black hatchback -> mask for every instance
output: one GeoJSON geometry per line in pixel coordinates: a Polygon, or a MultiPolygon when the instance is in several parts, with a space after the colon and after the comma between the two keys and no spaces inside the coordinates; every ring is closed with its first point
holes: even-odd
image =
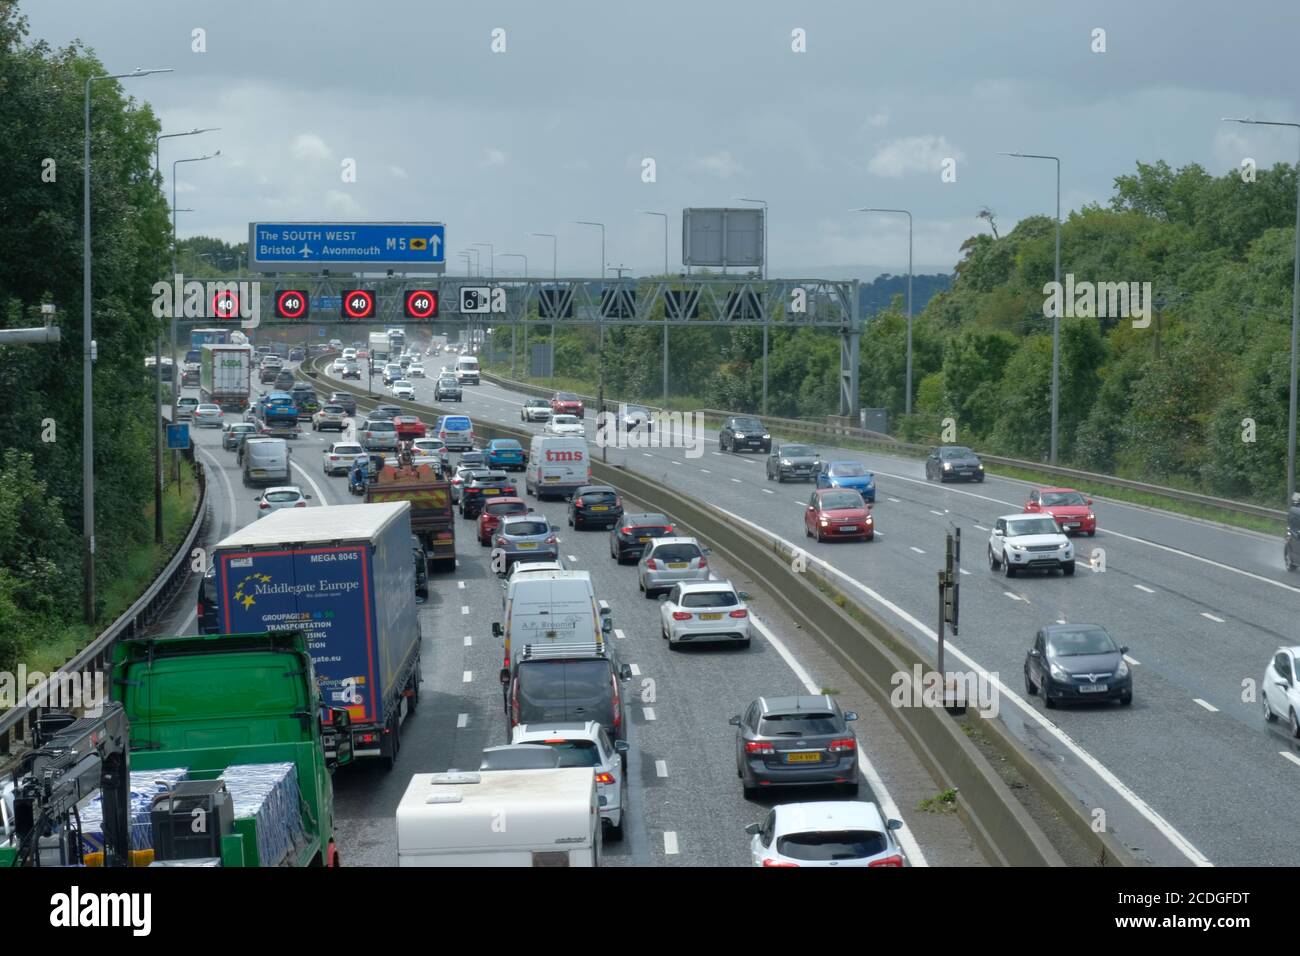
{"type": "Polygon", "coordinates": [[[745,416],[733,416],[725,419],[719,435],[720,450],[738,452],[743,450],[760,451],[770,454],[772,445],[771,437],[759,419],[745,416]]]}
{"type": "Polygon", "coordinates": [[[612,528],[618,524],[623,515],[623,507],[621,499],[615,489],[609,486],[590,485],[577,488],[569,503],[568,524],[577,530],[592,524],[601,524],[612,528]]]}
{"type": "Polygon", "coordinates": [[[460,496],[460,512],[462,518],[477,519],[486,502],[499,497],[515,497],[517,490],[516,482],[503,471],[483,471],[464,483],[460,496]]]}
{"type": "Polygon", "coordinates": [[[620,563],[639,560],[648,542],[656,538],[674,536],[674,525],[665,515],[656,513],[623,514],[621,521],[612,526],[610,533],[610,557],[620,563]]]}
{"type": "Polygon", "coordinates": [[[1132,672],[1125,658],[1128,648],[1119,645],[1102,626],[1089,624],[1051,624],[1039,630],[1025,660],[1024,671],[1026,691],[1030,696],[1042,693],[1046,707],[1053,708],[1059,701],[1119,701],[1124,707],[1132,703],[1133,683],[1132,672]]]}

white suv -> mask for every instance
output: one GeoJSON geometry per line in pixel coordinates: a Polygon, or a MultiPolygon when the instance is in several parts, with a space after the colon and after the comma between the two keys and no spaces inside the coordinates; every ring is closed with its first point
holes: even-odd
{"type": "Polygon", "coordinates": [[[595,775],[600,803],[599,813],[611,841],[623,838],[628,785],[621,755],[629,750],[628,742],[621,740],[612,742],[600,723],[594,721],[578,722],[574,721],[549,724],[522,724],[513,728],[511,745],[528,744],[548,745],[560,753],[560,767],[591,767],[595,775]]]}
{"type": "Polygon", "coordinates": [[[1271,723],[1281,717],[1288,721],[1290,734],[1294,737],[1300,737],[1300,685],[1297,681],[1296,667],[1300,660],[1300,646],[1278,648],[1270,661],[1261,684],[1261,696],[1265,719],[1271,723]]]}
{"type": "Polygon", "coordinates": [[[1037,515],[1020,513],[999,517],[996,521],[988,542],[988,560],[991,571],[1002,569],[1007,577],[1013,577],[1017,571],[1027,569],[1059,569],[1067,576],[1075,572],[1075,558],[1072,544],[1050,515],[1037,515]]]}

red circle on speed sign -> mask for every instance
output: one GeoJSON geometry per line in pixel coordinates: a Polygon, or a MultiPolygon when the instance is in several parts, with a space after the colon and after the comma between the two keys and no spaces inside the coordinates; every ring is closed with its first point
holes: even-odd
{"type": "Polygon", "coordinates": [[[344,295],[342,304],[345,317],[351,318],[367,318],[373,315],[375,306],[374,293],[368,290],[350,290],[344,295]]]}
{"type": "Polygon", "coordinates": [[[308,300],[301,290],[285,290],[277,294],[276,312],[279,316],[290,319],[300,318],[306,313],[308,306],[308,300]]]}
{"type": "Polygon", "coordinates": [[[410,318],[425,319],[437,314],[437,293],[431,290],[420,289],[409,291],[406,296],[406,313],[410,318]]]}
{"type": "Polygon", "coordinates": [[[222,290],[215,293],[211,302],[213,317],[220,319],[226,319],[238,316],[239,312],[239,300],[237,294],[231,290],[222,290]]]}

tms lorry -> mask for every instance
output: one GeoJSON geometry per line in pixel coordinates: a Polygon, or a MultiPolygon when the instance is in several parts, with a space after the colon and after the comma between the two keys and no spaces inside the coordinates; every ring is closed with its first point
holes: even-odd
{"type": "Polygon", "coordinates": [[[248,405],[252,389],[252,347],[245,344],[206,344],[201,347],[200,366],[200,402],[218,404],[224,411],[243,412],[248,405]]]}
{"type": "Polygon", "coordinates": [[[380,468],[366,488],[366,503],[407,501],[411,508],[411,528],[438,571],[454,571],[456,566],[454,529],[455,525],[450,484],[429,464],[414,466],[409,449],[403,449],[395,465],[387,464],[380,468]]]}
{"type": "Polygon", "coordinates": [[[95,718],[48,711],[39,721],[37,747],[26,759],[15,784],[13,837],[0,847],[0,866],[91,866],[337,866],[340,860],[334,843],[332,769],[351,760],[345,748],[326,755],[350,719],[346,710],[323,707],[304,632],[124,639],[112,651],[110,699],[95,718]]]}
{"type": "Polygon", "coordinates": [[[326,706],[347,708],[350,726],[345,735],[354,757],[379,757],[392,769],[399,751],[402,714],[414,712],[419,698],[421,638],[418,622],[411,545],[411,505],[407,501],[278,510],[225,538],[214,547],[218,630],[228,634],[298,629],[308,633],[308,645],[326,706]]]}
{"type": "Polygon", "coordinates": [[[415,774],[412,778],[396,812],[399,867],[476,867],[499,866],[548,867],[597,867],[603,842],[595,777],[590,766],[533,769],[415,774]]]}
{"type": "Polygon", "coordinates": [[[389,361],[390,349],[389,338],[387,332],[372,332],[369,336],[369,361],[375,366],[380,367],[389,361]]]}

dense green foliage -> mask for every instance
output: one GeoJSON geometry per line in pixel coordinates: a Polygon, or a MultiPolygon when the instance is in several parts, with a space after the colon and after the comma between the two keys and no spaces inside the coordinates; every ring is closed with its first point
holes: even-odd
{"type": "MultiPolygon", "coordinates": [[[[83,103],[86,78],[109,72],[78,43],[62,50],[28,41],[26,23],[10,0],[0,0],[0,179],[0,289],[0,323],[10,328],[40,325],[40,303],[54,303],[62,336],[61,344],[0,347],[0,431],[7,445],[0,463],[0,666],[7,666],[18,648],[81,618],[82,438],[82,303],[83,103]]],[[[151,539],[152,525],[141,504],[152,501],[152,384],[145,380],[141,359],[160,328],[150,309],[150,287],[167,267],[168,214],[153,168],[153,145],[158,126],[151,112],[127,99],[116,82],[100,81],[91,86],[92,146],[93,333],[99,353],[94,372],[97,567],[101,582],[108,586],[130,549],[151,539]]]]}

